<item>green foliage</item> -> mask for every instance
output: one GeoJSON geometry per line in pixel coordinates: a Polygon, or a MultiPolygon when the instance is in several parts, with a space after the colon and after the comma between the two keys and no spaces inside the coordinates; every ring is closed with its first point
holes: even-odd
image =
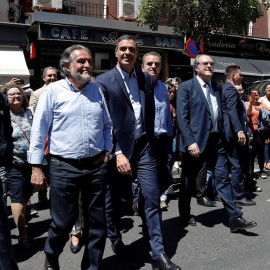
{"type": "Polygon", "coordinates": [[[269,8],[269,0],[187,0],[143,0],[139,8],[140,12],[138,18],[140,25],[148,25],[153,30],[157,30],[160,22],[164,22],[168,26],[172,26],[176,35],[190,37],[196,39],[201,38],[205,43],[209,38],[212,33],[234,34],[244,34],[247,29],[249,22],[254,22],[263,15],[262,9],[259,2],[269,8]]]}

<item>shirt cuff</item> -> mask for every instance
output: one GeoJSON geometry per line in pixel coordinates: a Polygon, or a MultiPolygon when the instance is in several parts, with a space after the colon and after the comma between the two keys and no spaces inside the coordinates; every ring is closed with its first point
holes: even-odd
{"type": "Polygon", "coordinates": [[[28,163],[33,164],[43,164],[44,157],[44,153],[32,153],[29,151],[27,151],[27,157],[28,163]]]}

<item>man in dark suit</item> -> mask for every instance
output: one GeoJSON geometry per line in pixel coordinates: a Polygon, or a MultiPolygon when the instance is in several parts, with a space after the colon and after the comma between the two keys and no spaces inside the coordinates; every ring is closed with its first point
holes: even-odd
{"type": "Polygon", "coordinates": [[[227,143],[226,147],[229,161],[231,165],[231,175],[232,185],[235,197],[236,205],[239,206],[252,206],[257,204],[253,201],[249,200],[245,198],[243,193],[244,191],[243,174],[248,178],[248,169],[246,157],[248,155],[247,132],[248,134],[247,115],[245,105],[241,99],[237,91],[236,86],[241,84],[242,78],[240,67],[236,65],[232,65],[227,67],[225,72],[226,82],[223,87],[222,94],[222,105],[224,120],[224,125],[227,143]]]}
{"type": "Polygon", "coordinates": [[[180,84],[178,92],[177,105],[177,110],[178,122],[181,134],[180,151],[184,153],[182,163],[184,179],[180,190],[179,203],[179,212],[183,222],[187,224],[194,224],[194,219],[190,214],[190,204],[192,192],[192,186],[197,185],[197,200],[198,204],[207,204],[207,198],[205,198],[205,185],[207,169],[211,170],[216,183],[216,187],[229,217],[229,224],[231,232],[235,232],[239,229],[245,229],[253,227],[257,225],[254,221],[248,222],[242,216],[241,210],[237,208],[234,200],[234,196],[227,168],[227,159],[224,147],[223,128],[223,120],[221,106],[221,101],[222,89],[221,85],[211,80],[213,75],[214,65],[213,59],[207,55],[198,55],[194,62],[194,69],[197,77],[180,84]],[[202,188],[198,190],[199,182],[202,188]]]}
{"type": "Polygon", "coordinates": [[[127,183],[131,183],[130,180],[138,179],[140,185],[143,198],[142,203],[139,207],[142,211],[144,209],[152,253],[152,263],[153,269],[159,269],[163,270],[168,269],[175,270],[180,268],[171,262],[165,254],[161,229],[161,214],[158,207],[160,203],[156,161],[152,153],[151,144],[153,142],[154,130],[154,113],[155,109],[151,75],[134,70],[134,64],[138,54],[138,50],[135,38],[131,36],[125,35],[120,37],[117,41],[115,52],[118,61],[116,67],[109,71],[97,77],[96,81],[101,87],[104,93],[113,123],[113,137],[114,147],[113,152],[115,156],[111,163],[110,172],[111,177],[107,192],[106,205],[107,229],[108,236],[112,242],[113,251],[118,255],[125,255],[125,247],[122,241],[118,226],[119,218],[119,211],[121,208],[117,207],[117,199],[119,200],[118,190],[120,185],[120,178],[124,178],[127,183]]]}

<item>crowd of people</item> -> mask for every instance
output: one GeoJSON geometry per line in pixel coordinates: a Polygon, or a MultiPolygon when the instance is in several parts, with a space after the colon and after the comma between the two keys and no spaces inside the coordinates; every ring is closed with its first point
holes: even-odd
{"type": "Polygon", "coordinates": [[[181,270],[166,255],[161,227],[161,210],[167,209],[167,196],[174,182],[172,172],[175,161],[180,160],[182,169],[179,196],[179,217],[183,226],[196,226],[196,218],[191,214],[190,199],[195,196],[198,204],[207,207],[215,207],[217,199],[222,202],[227,213],[231,232],[255,227],[257,222],[245,220],[239,206],[253,206],[257,203],[246,198],[244,191],[259,192],[254,171],[254,162],[257,157],[260,170],[259,177],[267,178],[266,170],[270,170],[270,122],[270,84],[266,86],[265,96],[260,98],[257,90],[252,90],[246,103],[242,99],[243,93],[241,68],[233,64],[224,70],[226,82],[223,86],[213,80],[214,62],[210,56],[203,54],[197,56],[194,62],[194,78],[183,83],[179,77],[165,79],[165,83],[159,80],[163,58],[156,52],[149,52],[143,56],[141,70],[135,70],[134,65],[138,55],[136,39],[128,34],[117,39],[115,53],[118,63],[112,70],[100,75],[94,81],[92,75],[92,56],[88,48],[78,44],[67,48],[60,57],[60,68],[63,79],[57,81],[57,68],[48,66],[43,72],[44,86],[31,94],[30,100],[14,79],[2,86],[0,107],[1,127],[1,155],[0,174],[2,182],[0,192],[1,199],[0,247],[0,269],[18,269],[13,255],[6,210],[6,196],[10,196],[12,214],[19,233],[18,246],[23,249],[29,247],[25,218],[33,190],[38,191],[39,203],[48,204],[47,188],[50,190],[50,213],[52,219],[44,249],[45,257],[44,270],[60,270],[59,259],[71,231],[71,252],[76,253],[85,245],[80,269],[100,269],[106,238],[110,239],[113,252],[121,259],[129,259],[130,255],[120,234],[121,198],[127,198],[128,205],[142,220],[142,233],[151,246],[151,263],[154,270],[181,270]]]}

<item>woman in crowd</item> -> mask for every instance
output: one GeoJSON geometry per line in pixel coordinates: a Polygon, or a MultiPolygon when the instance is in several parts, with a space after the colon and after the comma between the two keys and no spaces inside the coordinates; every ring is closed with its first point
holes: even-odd
{"type": "Polygon", "coordinates": [[[29,246],[25,222],[25,218],[26,206],[33,190],[30,180],[31,180],[31,167],[27,162],[27,150],[29,149],[32,115],[31,111],[27,107],[28,103],[22,89],[15,84],[5,84],[2,88],[2,93],[6,95],[10,106],[11,122],[13,129],[12,137],[14,146],[12,167],[7,177],[8,179],[8,188],[11,201],[11,208],[15,223],[18,229],[19,233],[18,245],[22,248],[25,248],[29,246]]]}
{"type": "MultiPolygon", "coordinates": [[[[266,170],[270,170],[270,130],[266,130],[265,133],[265,153],[264,151],[265,156],[265,160],[264,167],[266,170]]],[[[270,84],[267,84],[265,90],[265,96],[261,97],[259,100],[259,102],[264,104],[266,105],[268,110],[270,110],[270,84]]]]}
{"type": "Polygon", "coordinates": [[[267,110],[267,106],[264,104],[259,102],[259,95],[258,91],[254,90],[252,90],[250,95],[249,98],[249,102],[246,102],[247,113],[249,120],[249,128],[252,133],[253,137],[253,140],[251,144],[251,152],[250,163],[251,161],[250,168],[250,173],[253,174],[254,172],[254,163],[256,156],[258,157],[258,161],[259,167],[260,170],[259,175],[262,179],[266,179],[267,177],[266,173],[264,171],[264,158],[265,136],[265,131],[260,129],[259,127],[260,123],[260,119],[262,110],[267,110]]]}

